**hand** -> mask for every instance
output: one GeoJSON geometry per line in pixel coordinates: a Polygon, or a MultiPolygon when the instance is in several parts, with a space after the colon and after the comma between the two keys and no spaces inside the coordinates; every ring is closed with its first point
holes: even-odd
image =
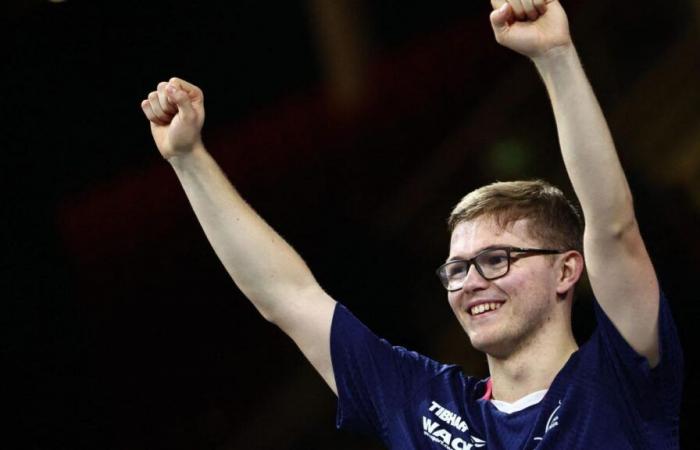
{"type": "Polygon", "coordinates": [[[506,47],[531,58],[535,58],[546,55],[555,49],[570,46],[572,42],[570,36],[567,17],[560,3],[556,0],[490,0],[494,11],[489,15],[497,42],[506,47]]]}
{"type": "Polygon", "coordinates": [[[152,135],[159,151],[164,158],[169,159],[174,156],[179,156],[191,152],[197,144],[201,144],[201,130],[204,120],[203,92],[198,87],[178,78],[172,78],[167,82],[158,83],[157,90],[149,93],[147,99],[142,101],[141,106],[150,123],[152,135]]]}

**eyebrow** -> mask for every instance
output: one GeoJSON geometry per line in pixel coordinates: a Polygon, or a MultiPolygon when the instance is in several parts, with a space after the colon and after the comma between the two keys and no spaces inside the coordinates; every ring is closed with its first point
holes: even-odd
{"type": "Polygon", "coordinates": [[[471,259],[484,252],[490,250],[511,247],[511,246],[503,244],[494,244],[482,248],[477,251],[471,258],[465,258],[457,256],[452,257],[447,259],[445,262],[446,263],[459,260],[466,260],[471,259]]]}

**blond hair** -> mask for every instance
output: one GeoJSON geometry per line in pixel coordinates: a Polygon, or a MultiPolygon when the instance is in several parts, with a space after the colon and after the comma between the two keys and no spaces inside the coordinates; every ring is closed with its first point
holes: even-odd
{"type": "Polygon", "coordinates": [[[583,222],[576,206],[565,197],[561,190],[542,180],[497,182],[476,189],[463,197],[453,210],[448,219],[448,227],[451,234],[459,223],[472,220],[482,216],[492,217],[500,227],[505,228],[520,219],[529,219],[528,232],[544,246],[550,246],[562,250],[576,250],[582,253],[583,222]]]}

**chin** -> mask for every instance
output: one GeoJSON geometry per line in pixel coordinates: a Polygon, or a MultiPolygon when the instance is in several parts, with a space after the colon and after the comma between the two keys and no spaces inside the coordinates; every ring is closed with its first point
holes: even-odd
{"type": "Polygon", "coordinates": [[[486,336],[475,336],[467,331],[470,341],[472,347],[477,350],[483,352],[488,353],[488,350],[492,348],[493,346],[497,345],[494,339],[490,338],[486,336]]]}
{"type": "Polygon", "coordinates": [[[477,350],[493,357],[499,358],[507,356],[509,353],[508,345],[506,341],[503,337],[495,336],[473,336],[468,333],[472,347],[477,350]]]}

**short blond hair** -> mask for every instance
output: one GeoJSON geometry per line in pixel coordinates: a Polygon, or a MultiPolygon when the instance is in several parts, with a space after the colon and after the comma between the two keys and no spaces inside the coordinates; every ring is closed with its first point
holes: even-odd
{"type": "Polygon", "coordinates": [[[448,227],[451,234],[459,223],[472,220],[482,216],[491,216],[501,228],[505,228],[520,219],[529,219],[528,232],[544,246],[550,246],[562,250],[576,250],[582,253],[583,222],[577,207],[565,197],[561,190],[542,180],[497,182],[476,189],[463,197],[453,210],[448,219],[448,227]]]}

